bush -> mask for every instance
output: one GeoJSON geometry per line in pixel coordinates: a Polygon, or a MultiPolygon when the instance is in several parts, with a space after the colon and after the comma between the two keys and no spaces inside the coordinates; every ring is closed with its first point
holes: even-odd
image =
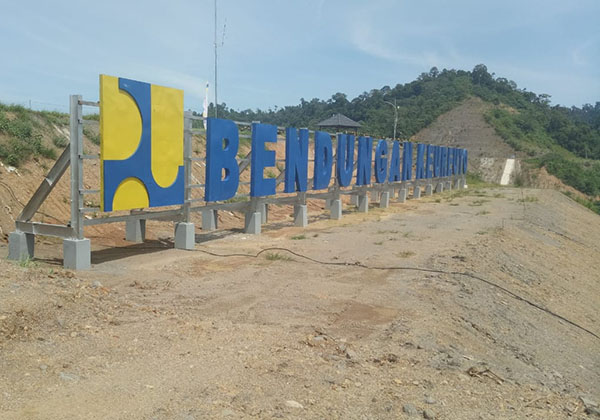
{"type": "Polygon", "coordinates": [[[58,148],[65,148],[69,143],[68,139],[65,138],[61,136],[55,136],[52,141],[54,145],[58,148]]]}

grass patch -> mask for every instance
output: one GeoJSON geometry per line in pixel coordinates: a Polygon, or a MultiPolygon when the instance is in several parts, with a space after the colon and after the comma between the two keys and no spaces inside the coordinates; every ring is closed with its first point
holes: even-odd
{"type": "Polygon", "coordinates": [[[278,253],[267,253],[266,255],[266,259],[270,261],[293,261],[293,259],[287,255],[282,254],[278,253]]]}
{"type": "Polygon", "coordinates": [[[53,144],[58,148],[65,148],[69,143],[69,141],[65,138],[61,136],[54,136],[52,140],[53,144]]]}
{"type": "Polygon", "coordinates": [[[490,201],[491,200],[481,199],[477,199],[479,200],[474,200],[473,202],[468,205],[472,206],[481,206],[485,203],[490,201]]]}
{"type": "Polygon", "coordinates": [[[27,258],[23,258],[17,261],[15,261],[15,264],[22,268],[32,268],[37,266],[37,263],[30,257],[25,257],[27,258]]]}
{"type": "Polygon", "coordinates": [[[479,188],[496,187],[499,185],[489,183],[483,180],[480,175],[476,173],[468,172],[466,175],[466,182],[470,189],[471,188],[479,188]]]}
{"type": "Polygon", "coordinates": [[[600,200],[596,200],[586,199],[579,196],[577,196],[567,191],[568,192],[563,192],[564,194],[575,201],[579,204],[591,210],[600,215],[600,200]]]}
{"type": "Polygon", "coordinates": [[[245,202],[249,200],[249,197],[245,196],[235,196],[225,201],[225,203],[232,203],[241,202],[245,202]]]}
{"type": "Polygon", "coordinates": [[[69,120],[70,118],[69,114],[55,111],[39,111],[40,116],[45,119],[49,123],[58,126],[64,126],[69,124],[69,120]]]}
{"type": "Polygon", "coordinates": [[[396,255],[401,258],[408,258],[413,256],[416,255],[415,252],[411,251],[403,251],[396,254],[396,255]]]}
{"type": "Polygon", "coordinates": [[[490,214],[490,211],[486,210],[484,210],[479,212],[475,215],[485,215],[490,214]]]}
{"type": "Polygon", "coordinates": [[[375,242],[374,245],[382,245],[383,243],[383,241],[377,241],[379,242],[375,242]]]}
{"type": "Polygon", "coordinates": [[[85,137],[87,137],[90,141],[96,145],[100,146],[100,135],[95,133],[91,130],[86,127],[83,128],[83,133],[85,137]]]}
{"type": "Polygon", "coordinates": [[[302,234],[298,235],[295,235],[290,238],[293,240],[303,240],[307,238],[306,235],[302,234]]]}
{"type": "Polygon", "coordinates": [[[538,197],[532,196],[526,196],[523,198],[521,198],[516,201],[520,203],[524,203],[539,202],[538,197]]]}
{"type": "Polygon", "coordinates": [[[86,120],[100,121],[100,117],[98,113],[91,113],[93,114],[89,114],[83,115],[83,119],[86,120]]]}

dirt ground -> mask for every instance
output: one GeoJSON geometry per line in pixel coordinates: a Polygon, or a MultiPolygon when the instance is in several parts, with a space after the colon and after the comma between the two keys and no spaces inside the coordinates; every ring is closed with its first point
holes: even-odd
{"type": "MultiPolygon", "coordinates": [[[[112,248],[93,237],[93,268],[85,273],[62,270],[60,244],[38,243],[39,259],[21,264],[0,260],[0,419],[161,419],[266,418],[373,419],[423,418],[448,419],[533,419],[594,418],[594,403],[600,400],[600,338],[465,273],[490,281],[600,336],[600,217],[555,191],[499,188],[450,192],[363,213],[347,211],[341,221],[333,221],[313,210],[308,229],[294,228],[288,220],[265,225],[261,236],[246,235],[235,230],[204,234],[198,229],[196,251],[172,250],[172,229],[164,223],[150,224],[149,242],[112,248]],[[269,247],[256,258],[238,254],[255,254],[269,247]]],[[[6,257],[6,244],[0,244],[0,257],[6,257]]]]}

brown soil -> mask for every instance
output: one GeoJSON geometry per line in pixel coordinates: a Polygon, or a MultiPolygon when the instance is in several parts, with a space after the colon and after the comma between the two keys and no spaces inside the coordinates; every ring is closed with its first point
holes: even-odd
{"type": "Polygon", "coordinates": [[[494,106],[475,97],[471,97],[458,106],[437,118],[431,125],[417,133],[414,137],[415,141],[446,146],[466,148],[469,152],[469,171],[478,172],[487,182],[499,183],[506,159],[518,155],[495,131],[484,119],[483,114],[494,106]]]}
{"type": "MultiPolygon", "coordinates": [[[[38,244],[40,260],[18,264],[0,260],[0,419],[158,419],[245,418],[407,418],[414,409],[415,416],[442,419],[524,419],[587,418],[581,396],[597,401],[600,387],[599,339],[482,281],[456,273],[471,273],[501,286],[600,335],[599,217],[556,191],[496,189],[451,192],[363,214],[348,211],[340,222],[323,219],[321,213],[312,211],[308,229],[294,228],[284,221],[266,226],[260,237],[228,231],[198,235],[196,252],[174,250],[168,233],[144,244],[107,248],[94,239],[93,269],[75,273],[60,268],[60,246],[38,244]],[[282,250],[270,250],[255,258],[241,256],[219,257],[208,254],[252,254],[269,247],[284,248],[334,265],[319,264],[282,250]],[[437,271],[361,268],[356,262],[373,267],[418,267],[437,271]]],[[[0,245],[0,255],[6,255],[6,245],[0,245]]]]}

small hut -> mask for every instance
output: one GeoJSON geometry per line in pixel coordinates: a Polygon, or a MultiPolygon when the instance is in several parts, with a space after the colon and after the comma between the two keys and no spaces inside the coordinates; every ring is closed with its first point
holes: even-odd
{"type": "Polygon", "coordinates": [[[349,118],[342,114],[334,114],[333,116],[317,124],[320,129],[329,129],[334,128],[336,132],[341,132],[354,131],[356,135],[358,132],[358,128],[361,127],[361,124],[349,118]]]}

